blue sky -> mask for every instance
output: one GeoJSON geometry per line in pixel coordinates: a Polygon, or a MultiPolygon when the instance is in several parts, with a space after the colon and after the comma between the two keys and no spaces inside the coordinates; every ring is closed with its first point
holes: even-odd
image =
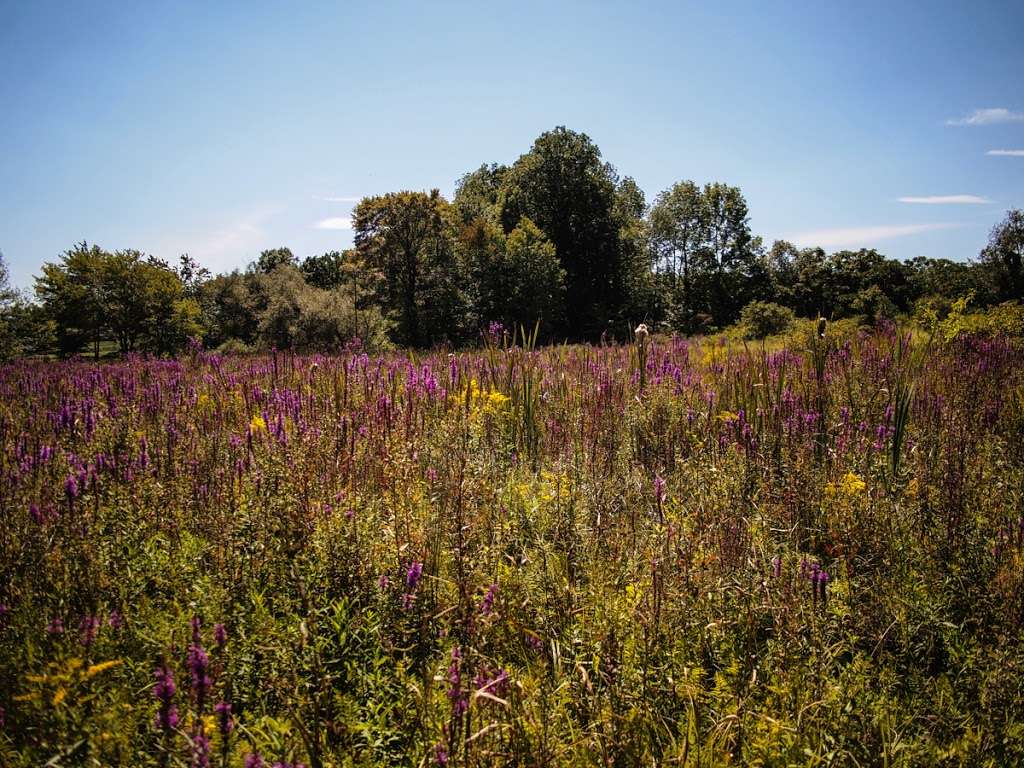
{"type": "Polygon", "coordinates": [[[245,265],[264,248],[287,244],[300,257],[351,244],[347,218],[355,198],[393,190],[439,188],[449,196],[459,175],[486,162],[512,162],[543,131],[560,124],[589,134],[621,174],[634,176],[649,198],[677,180],[722,181],[740,186],[748,201],[754,233],[828,248],[872,246],[894,257],[972,258],[1007,209],[1024,205],[1024,4],[1006,3],[643,3],[556,2],[162,3],[50,3],[0,0],[0,243],[17,285],[29,287],[41,264],[83,239],[110,249],[134,247],[170,260],[187,251],[215,271],[245,265]]]}

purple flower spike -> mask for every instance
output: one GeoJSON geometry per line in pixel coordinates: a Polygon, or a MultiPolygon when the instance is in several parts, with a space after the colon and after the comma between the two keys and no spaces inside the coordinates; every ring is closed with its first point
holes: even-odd
{"type": "Polygon", "coordinates": [[[214,637],[217,647],[222,650],[226,646],[227,640],[227,634],[225,626],[221,623],[216,623],[214,630],[214,637]]]}
{"type": "Polygon", "coordinates": [[[213,708],[217,716],[218,726],[218,730],[223,737],[227,737],[233,729],[234,725],[232,717],[232,706],[230,702],[226,701],[221,701],[213,708]]]}
{"type": "Polygon", "coordinates": [[[654,482],[655,498],[656,502],[659,507],[663,504],[666,498],[666,482],[660,475],[656,474],[654,482]]]}
{"type": "Polygon", "coordinates": [[[406,582],[409,590],[415,590],[418,583],[422,575],[422,563],[418,561],[413,561],[408,568],[406,576],[406,582]]]}
{"type": "Polygon", "coordinates": [[[172,672],[165,664],[155,670],[154,675],[156,683],[153,689],[153,695],[160,703],[155,722],[156,729],[168,731],[176,727],[179,721],[177,709],[173,702],[176,688],[172,672]]]}
{"type": "Polygon", "coordinates": [[[493,606],[498,590],[498,584],[491,584],[481,603],[480,610],[480,614],[483,616],[490,616],[493,612],[493,606]]]}

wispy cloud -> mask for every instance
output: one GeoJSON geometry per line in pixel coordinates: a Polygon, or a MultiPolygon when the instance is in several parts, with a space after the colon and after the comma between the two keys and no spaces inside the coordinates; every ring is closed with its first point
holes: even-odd
{"type": "Polygon", "coordinates": [[[166,258],[176,258],[177,254],[188,253],[203,265],[216,271],[234,268],[241,265],[262,247],[266,247],[268,221],[281,210],[276,206],[267,205],[233,216],[225,216],[208,228],[189,231],[177,231],[173,234],[154,238],[155,247],[153,252],[166,258]]]}
{"type": "Polygon", "coordinates": [[[954,229],[962,225],[955,223],[930,223],[922,224],[873,226],[827,229],[798,233],[785,238],[800,247],[820,246],[825,247],[869,247],[880,241],[940,230],[954,229]]]}
{"type": "Polygon", "coordinates": [[[336,203],[354,203],[359,202],[362,198],[359,196],[328,196],[326,197],[321,197],[315,198],[322,201],[336,203]]]}
{"type": "Polygon", "coordinates": [[[1024,157],[1024,149],[994,149],[986,152],[986,155],[991,156],[1022,157],[1024,157]]]}
{"type": "Polygon", "coordinates": [[[352,224],[351,217],[345,216],[343,217],[332,217],[321,220],[314,225],[314,228],[325,230],[352,230],[352,224]]]}
{"type": "Polygon", "coordinates": [[[955,204],[989,204],[991,201],[985,198],[973,195],[960,194],[960,195],[909,196],[897,198],[900,203],[938,205],[955,204]]]}
{"type": "Polygon", "coordinates": [[[975,110],[970,114],[961,118],[953,118],[946,121],[946,125],[957,126],[981,126],[1011,122],[1024,122],[1024,112],[1017,112],[1004,108],[984,108],[975,110]]]}

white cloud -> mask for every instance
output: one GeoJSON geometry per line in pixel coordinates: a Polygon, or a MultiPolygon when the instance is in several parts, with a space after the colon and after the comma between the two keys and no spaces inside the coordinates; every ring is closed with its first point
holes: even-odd
{"type": "Polygon", "coordinates": [[[239,266],[261,248],[266,246],[267,233],[266,229],[267,221],[280,211],[276,206],[262,206],[232,217],[227,216],[208,227],[156,237],[149,242],[154,242],[154,253],[176,261],[177,254],[188,253],[204,266],[216,271],[221,271],[239,266]]]}
{"type": "Polygon", "coordinates": [[[933,231],[957,228],[962,225],[955,223],[931,223],[924,224],[854,227],[817,230],[794,234],[785,238],[799,247],[846,247],[850,246],[861,247],[871,247],[875,242],[933,231]]]}
{"type": "Polygon", "coordinates": [[[897,198],[900,203],[921,204],[989,204],[991,201],[985,198],[973,195],[960,194],[962,195],[928,196],[911,196],[897,198]]]}
{"type": "Polygon", "coordinates": [[[1024,122],[1024,112],[1015,112],[1005,108],[984,108],[975,110],[970,115],[960,118],[946,120],[946,125],[963,126],[980,126],[1011,122],[1024,122]]]}
{"type": "Polygon", "coordinates": [[[352,224],[351,217],[345,216],[343,217],[334,217],[323,219],[315,224],[315,229],[334,230],[352,230],[352,224]]]}
{"type": "Polygon", "coordinates": [[[362,198],[359,196],[329,196],[327,197],[319,197],[318,199],[326,202],[339,203],[354,203],[359,202],[362,198]]]}
{"type": "Polygon", "coordinates": [[[986,152],[986,155],[991,156],[1023,157],[1024,157],[1024,149],[994,149],[986,152]]]}

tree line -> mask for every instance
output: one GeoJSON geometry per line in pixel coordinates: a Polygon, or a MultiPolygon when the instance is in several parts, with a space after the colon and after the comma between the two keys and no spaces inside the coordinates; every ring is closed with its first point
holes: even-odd
{"type": "Polygon", "coordinates": [[[0,258],[0,339],[6,356],[44,352],[100,354],[102,349],[174,355],[193,338],[212,349],[288,348],[334,350],[356,341],[372,349],[388,345],[422,347],[473,343],[492,322],[510,328],[539,326],[542,339],[591,341],[624,336],[638,322],[682,333],[705,333],[736,323],[746,309],[768,306],[806,316],[877,318],[912,312],[923,303],[941,314],[956,298],[970,295],[978,306],[1021,300],[1024,289],[1024,211],[1009,211],[977,258],[967,262],[922,257],[900,262],[871,249],[826,251],[777,241],[768,246],[750,231],[748,206],[739,188],[721,183],[677,182],[648,203],[633,178],[620,176],[587,135],[560,127],[539,136],[529,151],[510,165],[485,164],[461,177],[450,202],[438,192],[401,191],[362,199],[353,211],[354,248],[298,259],[287,247],[263,251],[247,268],[215,276],[186,255],[173,265],[134,250],[110,252],[82,242],[43,267],[31,298],[7,290],[6,271],[0,258]]]}

